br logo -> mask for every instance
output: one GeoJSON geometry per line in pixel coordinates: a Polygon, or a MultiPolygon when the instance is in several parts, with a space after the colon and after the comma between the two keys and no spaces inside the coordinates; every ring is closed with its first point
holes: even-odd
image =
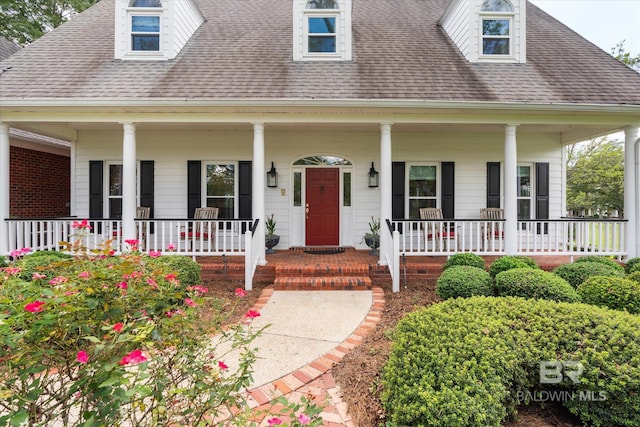
{"type": "Polygon", "coordinates": [[[585,369],[581,362],[577,361],[541,361],[539,364],[539,375],[541,384],[558,384],[562,382],[565,377],[569,378],[574,384],[579,383],[579,379],[585,369]]]}

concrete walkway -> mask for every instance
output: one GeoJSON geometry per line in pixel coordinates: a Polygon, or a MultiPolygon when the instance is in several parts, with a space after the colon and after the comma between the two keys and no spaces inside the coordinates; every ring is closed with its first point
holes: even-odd
{"type": "MultiPolygon", "coordinates": [[[[311,395],[318,405],[325,408],[322,417],[326,427],[353,426],[330,369],[370,333],[380,319],[384,305],[384,293],[379,287],[368,291],[275,291],[267,287],[262,293],[254,309],[262,314],[253,321],[255,327],[270,325],[254,343],[258,350],[258,359],[254,365],[254,388],[248,391],[250,406],[259,410],[271,408],[273,399],[284,394],[292,402],[311,395]]],[[[259,425],[267,425],[265,420],[259,425]]]]}

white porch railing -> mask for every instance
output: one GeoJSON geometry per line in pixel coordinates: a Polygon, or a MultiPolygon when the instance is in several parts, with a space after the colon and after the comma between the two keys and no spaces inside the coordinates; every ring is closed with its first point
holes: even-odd
{"type": "MultiPolygon", "coordinates": [[[[399,270],[400,256],[446,256],[461,252],[471,252],[481,255],[505,255],[504,220],[488,220],[464,219],[439,221],[421,220],[403,220],[387,221],[389,229],[382,232],[392,232],[392,242],[386,250],[394,253],[385,255],[392,278],[392,288],[395,293],[399,290],[399,270]]],[[[592,254],[616,256],[621,259],[627,255],[625,240],[627,220],[559,219],[557,220],[528,220],[518,221],[517,234],[517,253],[524,255],[562,255],[575,256],[592,254]]]]}
{"type": "MultiPolygon", "coordinates": [[[[251,248],[256,246],[256,237],[252,231],[257,223],[252,220],[231,220],[221,219],[211,220],[189,219],[148,219],[136,221],[136,238],[139,250],[143,252],[155,251],[167,255],[174,254],[192,256],[250,255],[257,252],[251,248]]],[[[65,251],[66,247],[63,242],[72,242],[78,238],[78,232],[72,225],[78,218],[53,218],[51,219],[10,219],[6,221],[8,229],[9,252],[26,247],[30,247],[33,251],[46,250],[65,251]]],[[[122,221],[109,219],[88,220],[91,230],[84,236],[83,243],[88,250],[96,249],[103,246],[104,242],[111,241],[111,248],[117,253],[131,249],[131,245],[125,242],[122,233],[122,221]]],[[[251,259],[245,264],[250,267],[251,278],[247,278],[248,268],[245,272],[245,286],[251,286],[251,282],[257,263],[257,259],[251,259]]]]}

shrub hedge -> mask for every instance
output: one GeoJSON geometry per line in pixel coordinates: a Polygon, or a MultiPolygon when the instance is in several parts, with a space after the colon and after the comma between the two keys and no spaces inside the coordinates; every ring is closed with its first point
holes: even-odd
{"type": "Polygon", "coordinates": [[[638,271],[640,271],[640,257],[639,257],[628,259],[625,265],[625,272],[628,274],[638,271]]]}
{"type": "Polygon", "coordinates": [[[538,269],[539,267],[535,261],[531,258],[524,256],[504,256],[497,259],[490,264],[489,273],[493,279],[498,273],[512,269],[519,268],[529,268],[538,269]]]}
{"type": "Polygon", "coordinates": [[[156,258],[147,257],[147,263],[152,266],[160,266],[171,271],[174,271],[181,284],[185,287],[198,285],[202,282],[201,277],[201,266],[190,257],[177,255],[169,255],[156,258]]]}
{"type": "Polygon", "coordinates": [[[493,285],[492,280],[488,272],[478,267],[463,265],[455,265],[445,270],[441,275],[437,281],[436,291],[439,296],[444,299],[460,297],[469,297],[477,295],[483,295],[488,296],[493,295],[493,285]]]}
{"type": "Polygon", "coordinates": [[[577,292],[585,303],[606,307],[617,310],[625,310],[631,313],[640,314],[640,282],[634,281],[627,278],[617,277],[594,276],[588,279],[577,288],[577,292]]]}
{"type": "Polygon", "coordinates": [[[640,271],[635,271],[626,276],[627,278],[636,282],[640,283],[640,271]]]}
{"type": "Polygon", "coordinates": [[[624,272],[624,267],[615,260],[609,257],[603,256],[590,255],[584,256],[579,258],[575,260],[576,263],[587,262],[594,262],[603,264],[624,272]]]}
{"type": "Polygon", "coordinates": [[[3,268],[7,266],[8,265],[6,257],[2,256],[0,256],[0,268],[3,268]]]}
{"type": "Polygon", "coordinates": [[[476,254],[472,253],[457,253],[448,258],[443,267],[443,271],[453,266],[471,266],[485,270],[485,262],[483,258],[476,254]]]}
{"type": "Polygon", "coordinates": [[[562,403],[586,425],[603,426],[640,426],[640,317],[586,304],[566,303],[510,297],[474,297],[466,299],[452,299],[409,314],[398,324],[391,353],[383,372],[383,399],[389,426],[438,426],[442,427],[497,426],[522,403],[529,404],[537,391],[558,391],[568,393],[562,403]],[[561,384],[540,384],[540,361],[578,361],[585,367],[576,384],[565,375],[561,384]],[[580,399],[580,393],[586,395],[592,393],[595,399],[580,399]]]}
{"type": "Polygon", "coordinates": [[[564,279],[575,288],[576,288],[583,282],[590,277],[597,276],[613,276],[620,277],[624,276],[624,271],[602,263],[600,262],[593,262],[586,261],[582,262],[577,262],[560,265],[553,270],[554,274],[564,279]]]}
{"type": "Polygon", "coordinates": [[[23,258],[17,261],[16,265],[21,268],[20,279],[30,281],[35,273],[43,274],[50,279],[54,277],[56,268],[73,258],[70,255],[55,251],[39,251],[26,256],[23,258]]]}
{"type": "Polygon", "coordinates": [[[537,298],[557,301],[574,302],[579,302],[580,298],[575,289],[563,279],[549,272],[541,270],[535,270],[527,267],[508,270],[500,273],[495,278],[495,291],[496,295],[505,296],[516,296],[528,298],[537,298]]]}

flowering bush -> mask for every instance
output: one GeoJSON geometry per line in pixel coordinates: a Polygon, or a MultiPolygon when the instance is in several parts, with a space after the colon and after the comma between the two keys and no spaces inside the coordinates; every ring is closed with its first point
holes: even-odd
{"type": "MultiPolygon", "coordinates": [[[[135,251],[115,257],[107,246],[94,254],[80,251],[74,259],[60,260],[44,274],[36,271],[28,281],[20,277],[29,256],[20,259],[0,272],[0,425],[50,425],[81,426],[104,425],[199,425],[220,417],[231,417],[247,408],[242,393],[250,384],[255,351],[250,344],[261,331],[252,328],[250,320],[260,314],[256,312],[247,313],[247,322],[220,331],[223,319],[219,316],[206,324],[199,319],[198,310],[205,303],[214,306],[220,302],[205,298],[206,288],[199,286],[182,286],[176,274],[164,264],[148,262],[150,258],[135,251]],[[221,348],[233,348],[241,354],[238,369],[232,373],[225,361],[228,351],[221,348]],[[208,336],[219,332],[222,338],[213,342],[208,336]]],[[[80,234],[89,229],[78,222],[80,234]]]]}

